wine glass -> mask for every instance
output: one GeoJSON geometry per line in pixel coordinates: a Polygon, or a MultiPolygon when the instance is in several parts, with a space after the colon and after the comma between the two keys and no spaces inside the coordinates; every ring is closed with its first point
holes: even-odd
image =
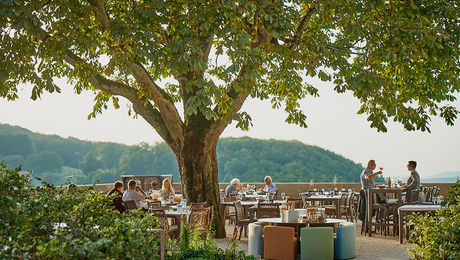
{"type": "Polygon", "coordinates": [[[281,194],[282,201],[283,200],[285,200],[286,195],[283,191],[281,194]]]}

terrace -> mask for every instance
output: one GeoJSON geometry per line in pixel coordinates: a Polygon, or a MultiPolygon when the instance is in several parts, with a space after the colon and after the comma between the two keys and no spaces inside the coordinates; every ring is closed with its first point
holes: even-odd
{"type": "MultiPolygon", "coordinates": [[[[376,233],[371,233],[372,237],[367,234],[361,232],[362,225],[361,221],[355,221],[356,229],[355,239],[356,237],[356,255],[355,259],[408,259],[410,255],[407,249],[414,247],[406,241],[405,243],[400,243],[398,235],[398,226],[388,227],[393,232],[388,231],[388,235],[378,229],[376,233]]],[[[350,190],[359,191],[361,185],[357,183],[339,183],[335,185],[331,183],[315,183],[313,187],[308,183],[277,183],[279,193],[283,193],[293,199],[300,199],[299,194],[312,188],[319,190],[334,190],[335,187],[339,191],[343,190],[346,191],[350,190]]],[[[234,233],[235,222],[226,221],[226,231],[227,237],[223,239],[215,239],[215,241],[220,248],[226,249],[232,241],[232,237],[234,233]]],[[[446,196],[449,188],[452,184],[440,183],[421,183],[424,188],[439,187],[439,196],[446,196]]],[[[244,233],[239,242],[239,249],[248,251],[248,235],[244,233]]],[[[95,188],[106,191],[111,185],[98,184],[95,188]]],[[[180,191],[180,184],[174,184],[176,191],[180,191]]],[[[256,183],[255,188],[261,188],[264,184],[260,183],[256,183]]],[[[225,188],[226,184],[220,184],[220,188],[225,188]]],[[[345,214],[340,218],[345,219],[345,214]]]]}

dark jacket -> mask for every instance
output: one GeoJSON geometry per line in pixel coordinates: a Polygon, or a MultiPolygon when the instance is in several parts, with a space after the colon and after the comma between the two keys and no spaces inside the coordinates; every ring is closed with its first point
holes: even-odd
{"type": "Polygon", "coordinates": [[[109,196],[114,194],[114,193],[116,194],[112,201],[113,203],[113,204],[118,211],[122,213],[126,211],[126,210],[122,203],[122,198],[123,194],[119,191],[114,188],[108,194],[109,196]]]}

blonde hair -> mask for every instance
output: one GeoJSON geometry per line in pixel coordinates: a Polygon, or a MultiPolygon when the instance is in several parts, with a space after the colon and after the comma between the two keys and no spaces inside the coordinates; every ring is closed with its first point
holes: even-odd
{"type": "Polygon", "coordinates": [[[166,189],[165,188],[165,182],[167,181],[169,184],[169,191],[173,191],[171,192],[175,193],[174,190],[174,189],[170,180],[168,179],[170,178],[165,178],[162,183],[162,190],[166,189]]]}

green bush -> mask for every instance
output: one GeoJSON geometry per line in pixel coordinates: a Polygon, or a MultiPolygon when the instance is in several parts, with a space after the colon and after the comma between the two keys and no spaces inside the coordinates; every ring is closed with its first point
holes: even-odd
{"type": "Polygon", "coordinates": [[[91,187],[82,189],[62,189],[45,182],[39,187],[32,186],[29,176],[20,175],[17,170],[7,170],[3,161],[0,165],[0,216],[0,259],[10,258],[31,259],[121,259],[125,258],[146,259],[158,259],[158,237],[146,231],[157,226],[156,218],[137,211],[132,211],[128,214],[121,214],[113,210],[111,203],[111,198],[97,192],[91,187]]]}
{"type": "Polygon", "coordinates": [[[414,229],[411,235],[410,241],[415,244],[415,247],[410,250],[411,255],[416,259],[460,259],[460,179],[458,179],[456,183],[452,185],[447,198],[447,206],[436,212],[433,216],[427,215],[417,215],[409,217],[409,224],[414,225],[414,229]]]}
{"type": "Polygon", "coordinates": [[[212,230],[207,230],[204,235],[201,230],[191,230],[187,223],[183,223],[179,241],[170,240],[167,249],[167,255],[166,259],[171,260],[194,259],[206,259],[237,260],[246,259],[250,260],[255,259],[252,255],[246,255],[245,251],[238,250],[238,244],[234,236],[234,238],[226,250],[219,248],[213,240],[213,234],[212,230]]]}

